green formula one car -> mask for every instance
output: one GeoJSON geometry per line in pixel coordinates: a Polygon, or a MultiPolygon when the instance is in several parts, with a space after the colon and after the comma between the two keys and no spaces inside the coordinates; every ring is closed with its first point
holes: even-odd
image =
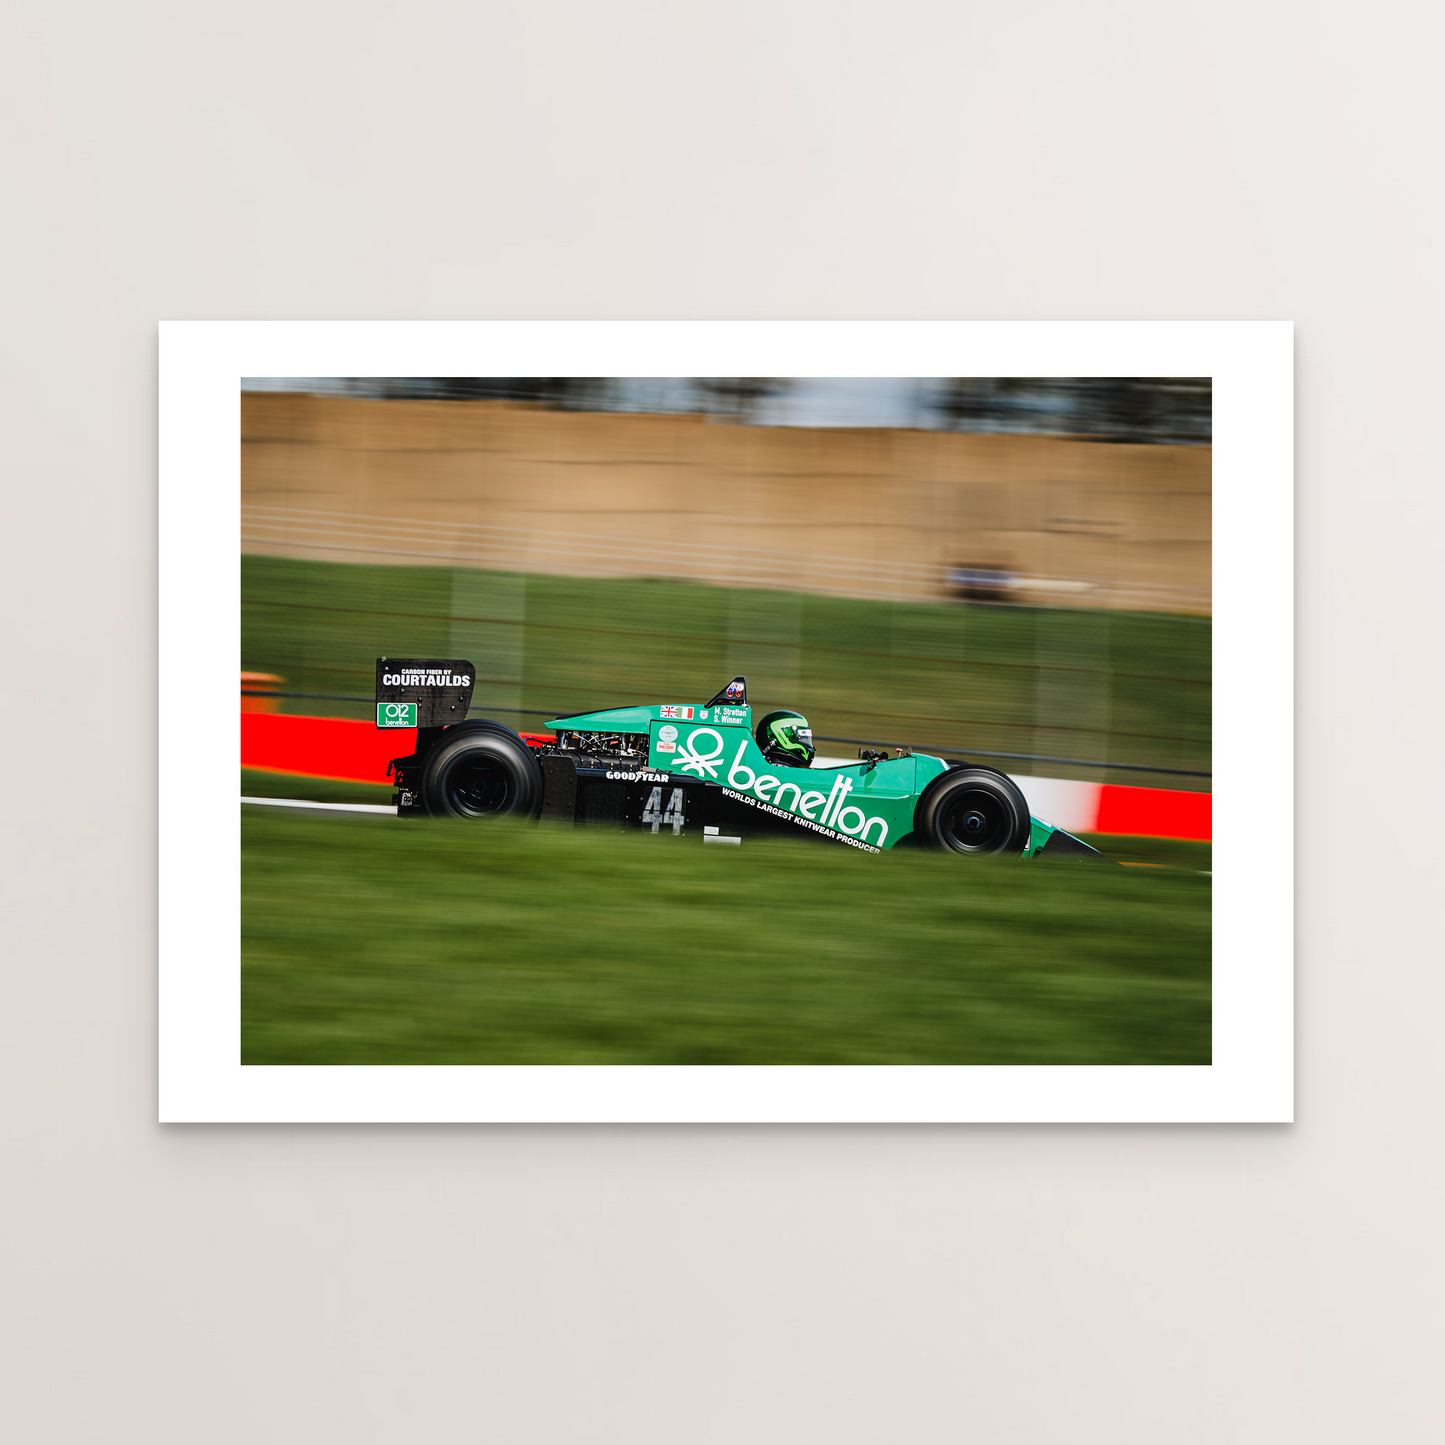
{"type": "Polygon", "coordinates": [[[895,749],[896,757],[863,748],[856,763],[816,767],[811,731],[801,714],[783,709],[754,721],[744,677],[736,677],[706,703],[633,706],[553,718],[546,733],[521,734],[493,721],[468,720],[475,669],[465,660],[378,659],[376,679],[377,727],[418,729],[416,751],[388,765],[399,786],[395,799],[400,817],[488,818],[516,814],[564,823],[636,828],[702,843],[737,843],[750,836],[792,834],[871,852],[911,845],[967,854],[1002,854],[1108,860],[1079,839],[1032,816],[1024,796],[1010,777],[993,769],[895,749]]]}

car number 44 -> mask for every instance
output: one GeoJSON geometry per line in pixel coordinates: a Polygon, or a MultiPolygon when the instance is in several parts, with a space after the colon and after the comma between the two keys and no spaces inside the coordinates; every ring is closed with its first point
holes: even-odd
{"type": "Polygon", "coordinates": [[[652,834],[658,834],[660,826],[670,826],[674,835],[679,835],[685,822],[684,811],[685,789],[673,788],[664,811],[662,799],[663,787],[657,786],[652,788],[642,815],[644,825],[650,824],[652,834]]]}

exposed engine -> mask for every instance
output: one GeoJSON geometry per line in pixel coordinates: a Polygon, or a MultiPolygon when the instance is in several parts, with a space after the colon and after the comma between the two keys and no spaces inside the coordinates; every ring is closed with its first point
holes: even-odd
{"type": "Polygon", "coordinates": [[[645,733],[633,733],[582,731],[558,731],[555,744],[542,746],[538,751],[544,754],[556,752],[573,756],[581,765],[594,767],[614,765],[635,768],[646,764],[649,750],[649,736],[645,733]]]}

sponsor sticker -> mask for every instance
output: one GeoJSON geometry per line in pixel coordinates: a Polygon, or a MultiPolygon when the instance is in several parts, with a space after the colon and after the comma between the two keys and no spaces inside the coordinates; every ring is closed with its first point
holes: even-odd
{"type": "Polygon", "coordinates": [[[377,728],[412,728],[417,726],[417,703],[377,703],[377,728]]]}
{"type": "MultiPolygon", "coordinates": [[[[844,804],[855,785],[852,779],[841,774],[834,775],[831,791],[826,795],[817,791],[803,792],[804,781],[783,780],[771,774],[758,774],[744,762],[751,740],[744,737],[726,775],[726,788],[737,791],[754,806],[797,822],[802,826],[848,841],[857,840],[855,846],[871,848],[870,830],[877,828],[877,845],[885,844],[888,833],[888,822],[881,816],[869,816],[856,804],[844,804]]],[[[692,745],[700,732],[706,731],[716,738],[718,733],[699,729],[688,740],[692,745]]]]}
{"type": "Polygon", "coordinates": [[[725,691],[725,696],[731,701],[738,701],[744,696],[745,690],[745,684],[740,680],[735,680],[729,683],[725,691]]]}
{"type": "Polygon", "coordinates": [[[722,792],[726,796],[771,815],[822,835],[832,841],[873,853],[879,853],[881,849],[857,838],[834,830],[806,817],[781,809],[766,802],[761,802],[746,793],[737,792],[724,785],[722,792]]]}
{"type": "Polygon", "coordinates": [[[698,777],[717,777],[718,766],[722,759],[724,751],[723,736],[711,728],[693,729],[685,744],[679,746],[679,756],[682,771],[695,773],[698,777]]]}
{"type": "Polygon", "coordinates": [[[395,672],[382,673],[382,686],[429,687],[459,687],[472,686],[471,674],[453,673],[447,670],[433,669],[408,669],[395,672]]]}

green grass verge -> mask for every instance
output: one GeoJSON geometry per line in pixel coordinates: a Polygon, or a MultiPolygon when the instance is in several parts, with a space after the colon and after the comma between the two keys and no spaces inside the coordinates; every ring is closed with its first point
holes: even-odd
{"type": "Polygon", "coordinates": [[[1190,871],[961,859],[912,852],[874,856],[784,840],[708,849],[669,839],[504,825],[401,824],[379,816],[322,816],[243,806],[242,1061],[248,1064],[664,1063],[1207,1064],[1211,1059],[1210,880],[1190,871]]]}
{"type": "MultiPolygon", "coordinates": [[[[530,707],[575,711],[641,702],[704,700],[735,673],[745,673],[757,713],[779,706],[801,709],[821,736],[872,739],[968,751],[1008,770],[1099,779],[1099,771],[983,757],[985,750],[1205,771],[1211,768],[1211,629],[1208,619],[1076,610],[884,602],[720,587],[656,579],[587,579],[426,566],[388,567],[248,556],[242,558],[242,667],[285,677],[288,691],[372,696],[377,656],[466,657],[479,669],[474,699],[511,727],[540,727],[543,720],[504,709],[530,707]]],[[[290,712],[364,718],[372,705],[311,698],[285,701],[290,712]]],[[[1115,771],[1110,781],[1207,790],[1208,778],[1115,771]]],[[[853,745],[821,743],[821,750],[851,756],[853,745]]]]}

